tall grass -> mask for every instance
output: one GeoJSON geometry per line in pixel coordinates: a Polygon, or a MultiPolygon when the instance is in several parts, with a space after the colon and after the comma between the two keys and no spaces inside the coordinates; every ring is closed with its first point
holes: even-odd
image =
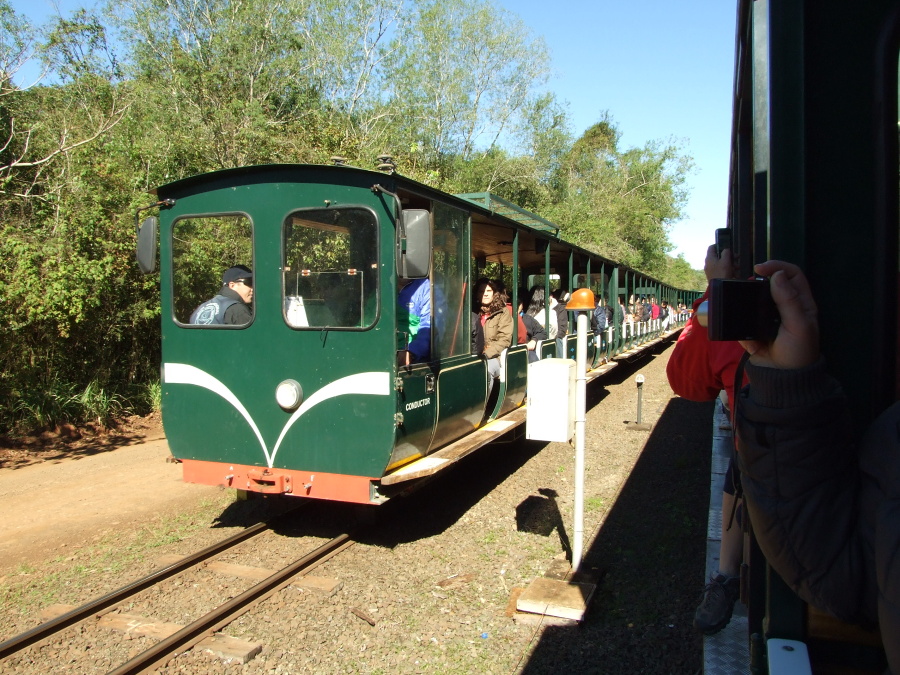
{"type": "Polygon", "coordinates": [[[101,386],[97,381],[91,381],[78,397],[77,405],[79,409],[79,422],[93,422],[103,426],[108,426],[108,423],[127,414],[131,414],[131,409],[127,400],[119,394],[101,386]]]}
{"type": "Polygon", "coordinates": [[[106,427],[113,425],[118,420],[130,414],[147,414],[161,409],[161,386],[159,381],[131,386],[120,392],[95,380],[82,389],[71,383],[54,381],[44,388],[33,388],[23,392],[17,392],[12,404],[0,408],[0,433],[8,432],[14,435],[24,435],[66,423],[78,425],[90,423],[106,427]]]}
{"type": "Polygon", "coordinates": [[[161,382],[158,380],[141,385],[141,400],[146,408],[146,412],[159,412],[161,409],[161,401],[162,395],[161,382]]]}
{"type": "Polygon", "coordinates": [[[75,385],[55,380],[45,389],[31,389],[19,393],[19,397],[5,414],[9,419],[4,421],[4,425],[15,431],[21,432],[48,427],[78,417],[79,411],[75,385]]]}

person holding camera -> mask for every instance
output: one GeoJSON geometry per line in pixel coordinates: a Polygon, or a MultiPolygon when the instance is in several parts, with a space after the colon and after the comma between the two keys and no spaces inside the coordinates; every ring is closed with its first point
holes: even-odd
{"type": "Polygon", "coordinates": [[[746,368],[751,384],[740,391],[737,401],[736,424],[744,498],[756,537],[770,565],[804,601],[842,620],[880,630],[890,672],[900,675],[900,403],[895,403],[875,421],[861,442],[853,439],[845,394],[836,380],[828,375],[819,351],[819,328],[816,306],[807,279],[797,266],[781,261],[769,261],[755,266],[755,273],[770,278],[770,293],[781,319],[774,341],[740,341],[750,355],[746,368]]]}
{"type": "MultiPolygon", "coordinates": [[[[667,376],[671,387],[677,395],[692,401],[714,401],[723,389],[727,394],[728,410],[734,410],[735,382],[739,362],[744,352],[739,342],[713,342],[709,340],[706,327],[699,322],[696,312],[697,307],[708,299],[709,288],[694,304],[694,312],[682,331],[667,365],[667,376]]],[[[734,517],[738,512],[740,500],[736,495],[737,478],[735,466],[730,462],[725,475],[722,504],[722,525],[718,569],[709,579],[694,617],[694,628],[700,633],[711,635],[723,629],[729,623],[740,592],[740,569],[743,558],[743,534],[734,517]]],[[[718,250],[714,244],[708,248],[704,269],[708,281],[735,277],[731,249],[718,250]]]]}

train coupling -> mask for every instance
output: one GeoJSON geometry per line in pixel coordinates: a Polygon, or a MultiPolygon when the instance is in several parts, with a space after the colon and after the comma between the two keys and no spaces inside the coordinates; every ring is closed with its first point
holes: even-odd
{"type": "Polygon", "coordinates": [[[248,472],[246,489],[251,491],[269,494],[283,494],[292,492],[291,477],[268,469],[262,470],[252,470],[248,472]]]}

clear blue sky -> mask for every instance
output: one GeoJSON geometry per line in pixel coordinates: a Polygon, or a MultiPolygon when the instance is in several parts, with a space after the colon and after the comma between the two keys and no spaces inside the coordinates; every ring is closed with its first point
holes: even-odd
{"type": "MultiPolygon", "coordinates": [[[[661,0],[493,0],[499,5],[519,16],[533,32],[543,37],[551,51],[553,74],[548,86],[562,102],[567,100],[576,135],[598,121],[603,111],[609,111],[622,133],[622,148],[641,146],[649,141],[674,139],[695,159],[696,170],[689,178],[690,195],[685,218],[671,228],[670,239],[676,247],[673,254],[682,253],[695,269],[702,269],[706,248],[713,240],[715,228],[725,226],[736,8],[736,0],[691,0],[685,3],[661,0]]],[[[12,0],[13,8],[39,24],[58,7],[65,16],[77,7],[94,5],[91,0],[12,0]]]]}

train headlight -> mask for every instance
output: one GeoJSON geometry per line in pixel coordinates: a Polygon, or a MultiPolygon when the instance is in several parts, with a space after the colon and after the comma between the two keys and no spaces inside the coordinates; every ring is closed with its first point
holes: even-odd
{"type": "Polygon", "coordinates": [[[280,383],[276,388],[275,395],[277,404],[288,412],[298,408],[303,399],[303,394],[302,389],[299,383],[291,378],[280,383]]]}

